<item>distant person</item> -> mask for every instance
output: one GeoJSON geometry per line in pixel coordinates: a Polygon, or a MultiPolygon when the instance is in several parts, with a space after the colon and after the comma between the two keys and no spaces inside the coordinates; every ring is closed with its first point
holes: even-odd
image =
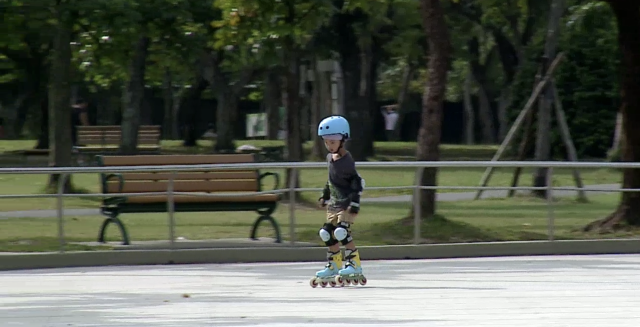
{"type": "Polygon", "coordinates": [[[71,119],[72,119],[71,125],[72,133],[72,145],[77,147],[77,140],[78,126],[89,126],[88,112],[87,108],[88,104],[86,100],[82,98],[78,97],[75,103],[72,107],[71,119]]]}
{"type": "Polygon", "coordinates": [[[387,141],[396,141],[396,134],[395,129],[399,116],[397,112],[397,105],[390,105],[388,106],[383,106],[381,112],[384,117],[385,121],[385,126],[387,141]]]}

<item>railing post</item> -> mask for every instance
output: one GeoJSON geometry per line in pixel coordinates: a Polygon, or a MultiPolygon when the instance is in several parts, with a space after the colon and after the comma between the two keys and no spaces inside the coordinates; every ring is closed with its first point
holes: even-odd
{"type": "Polygon", "coordinates": [[[167,203],[167,209],[169,222],[169,229],[170,247],[174,250],[175,244],[175,224],[174,213],[175,209],[174,204],[174,185],[175,171],[171,171],[168,183],[167,196],[168,196],[167,203]]]}
{"type": "Polygon", "coordinates": [[[64,173],[59,176],[60,177],[58,181],[57,194],[57,208],[58,228],[58,232],[60,247],[60,253],[65,253],[65,246],[64,223],[63,199],[64,189],[68,175],[68,174],[64,173]]]}
{"type": "Polygon", "coordinates": [[[547,186],[546,198],[548,214],[548,241],[554,241],[554,221],[553,198],[553,168],[549,167],[547,170],[546,182],[547,186]]]}
{"type": "Polygon", "coordinates": [[[290,176],[288,188],[289,188],[289,204],[290,232],[289,230],[290,238],[290,245],[295,246],[296,237],[295,232],[295,210],[296,200],[295,202],[296,194],[296,190],[297,174],[298,172],[296,168],[290,168],[289,175],[290,176]]]}
{"type": "Polygon", "coordinates": [[[414,223],[414,239],[413,243],[416,245],[420,244],[421,236],[421,192],[422,176],[423,178],[424,168],[417,168],[415,175],[415,185],[413,199],[414,223]]]}

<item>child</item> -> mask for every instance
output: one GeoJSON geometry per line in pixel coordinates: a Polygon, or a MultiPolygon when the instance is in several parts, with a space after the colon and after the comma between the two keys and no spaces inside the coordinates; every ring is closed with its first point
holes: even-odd
{"type": "MultiPolygon", "coordinates": [[[[327,206],[327,221],[319,231],[319,235],[328,248],[327,258],[328,262],[325,269],[316,272],[316,277],[320,280],[331,277],[355,275],[356,279],[350,278],[354,284],[359,280],[363,286],[367,281],[362,275],[362,271],[359,254],[351,235],[351,226],[354,222],[360,208],[360,197],[364,188],[364,181],[358,173],[355,166],[355,162],[351,155],[344,147],[350,135],[350,129],[348,121],[342,116],[331,116],[321,121],[318,128],[318,135],[324,139],[325,146],[330,153],[326,156],[329,168],[329,177],[318,203],[322,207],[327,206]],[[343,260],[340,250],[340,243],[345,246],[345,267],[341,270],[343,260]]],[[[317,281],[312,280],[312,286],[317,286],[317,281]]],[[[338,283],[341,279],[335,278],[338,283]]],[[[322,285],[327,286],[323,281],[322,285]]],[[[336,285],[331,281],[332,286],[336,285]]]]}

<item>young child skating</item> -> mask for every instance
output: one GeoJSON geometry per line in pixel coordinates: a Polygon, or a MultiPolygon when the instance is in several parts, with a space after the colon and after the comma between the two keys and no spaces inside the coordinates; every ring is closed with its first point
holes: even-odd
{"type": "Polygon", "coordinates": [[[348,121],[342,116],[331,116],[321,121],[318,127],[318,136],[323,138],[326,147],[329,152],[327,156],[329,178],[318,201],[320,207],[327,207],[326,222],[319,231],[319,236],[328,248],[326,268],[317,272],[315,277],[310,280],[311,287],[332,285],[333,286],[351,283],[365,285],[367,280],[363,275],[358,251],[351,235],[351,226],[354,222],[360,208],[360,197],[364,188],[364,181],[358,173],[355,166],[355,162],[351,155],[345,148],[345,144],[350,136],[350,129],[348,121]],[[340,244],[345,245],[345,255],[343,260],[340,249],[340,244]]]}

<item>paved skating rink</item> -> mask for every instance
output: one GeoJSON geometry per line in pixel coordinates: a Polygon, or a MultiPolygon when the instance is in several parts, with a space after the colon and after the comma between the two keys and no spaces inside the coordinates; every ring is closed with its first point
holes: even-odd
{"type": "Polygon", "coordinates": [[[228,264],[78,268],[0,272],[0,326],[105,326],[145,326],[152,327],[175,326],[264,326],[274,327],[347,326],[421,326],[509,326],[514,327],[537,326],[600,326],[640,326],[640,255],[608,255],[604,256],[565,256],[386,261],[363,261],[368,282],[367,286],[350,286],[343,288],[310,288],[308,280],[325,263],[251,264],[228,264]]]}

